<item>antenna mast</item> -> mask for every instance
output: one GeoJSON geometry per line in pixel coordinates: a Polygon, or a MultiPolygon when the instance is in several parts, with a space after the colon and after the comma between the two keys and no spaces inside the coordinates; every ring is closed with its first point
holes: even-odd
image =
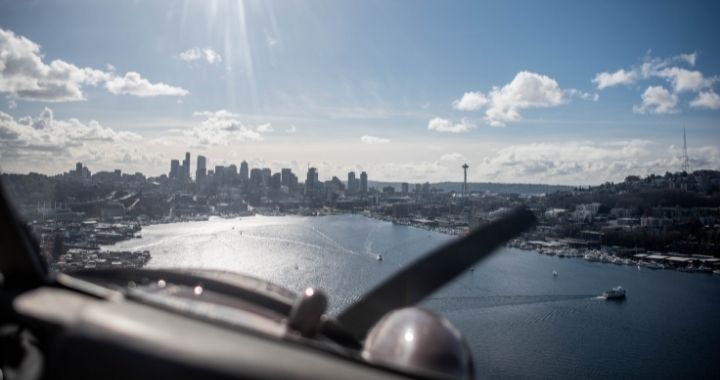
{"type": "Polygon", "coordinates": [[[687,148],[686,133],[685,126],[683,126],[683,148],[682,167],[682,171],[688,173],[690,172],[689,157],[688,158],[687,148]]]}

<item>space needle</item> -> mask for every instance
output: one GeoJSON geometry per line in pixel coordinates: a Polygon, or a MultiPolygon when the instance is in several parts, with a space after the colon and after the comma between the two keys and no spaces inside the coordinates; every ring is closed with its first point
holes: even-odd
{"type": "Polygon", "coordinates": [[[466,197],[467,195],[467,170],[469,167],[470,166],[466,163],[462,165],[462,167],[464,171],[463,193],[463,196],[466,197]]]}

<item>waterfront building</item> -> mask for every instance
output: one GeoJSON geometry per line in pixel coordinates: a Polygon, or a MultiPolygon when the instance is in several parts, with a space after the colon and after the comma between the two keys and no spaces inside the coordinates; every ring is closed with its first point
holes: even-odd
{"type": "Polygon", "coordinates": [[[407,196],[409,192],[409,184],[405,182],[401,184],[401,188],[402,194],[403,196],[407,196]]]}
{"type": "Polygon", "coordinates": [[[367,172],[363,171],[360,176],[360,193],[362,194],[366,194],[368,190],[368,177],[367,172]]]}

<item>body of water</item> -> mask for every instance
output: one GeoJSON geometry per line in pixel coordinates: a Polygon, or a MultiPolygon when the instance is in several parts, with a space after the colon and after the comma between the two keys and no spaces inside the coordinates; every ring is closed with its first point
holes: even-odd
{"type": "MultiPolygon", "coordinates": [[[[463,332],[474,353],[478,377],[507,378],[720,378],[720,276],[658,271],[554,257],[508,248],[504,248],[427,300],[422,305],[447,317],[463,332]],[[619,284],[628,290],[628,299],[623,302],[606,301],[597,297],[603,291],[619,284]]],[[[152,258],[147,266],[179,268],[194,267],[236,271],[265,279],[296,291],[312,286],[323,289],[329,294],[331,311],[335,313],[351,303],[370,288],[430,249],[452,238],[441,234],[353,215],[320,217],[252,217],[148,226],[143,229],[142,238],[118,243],[112,250],[150,250],[152,258]],[[384,261],[375,260],[380,253],[384,261]]]]}

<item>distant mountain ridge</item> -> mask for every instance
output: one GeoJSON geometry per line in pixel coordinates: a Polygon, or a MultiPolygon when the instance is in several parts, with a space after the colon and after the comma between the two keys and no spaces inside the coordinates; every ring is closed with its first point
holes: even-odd
{"type": "MultiPolygon", "coordinates": [[[[468,182],[468,191],[473,192],[511,193],[527,195],[549,193],[572,190],[574,186],[558,185],[534,184],[520,184],[481,182],[468,182]]],[[[462,182],[449,182],[430,183],[431,189],[441,189],[445,191],[449,191],[462,192],[462,182]]],[[[368,186],[380,189],[389,186],[395,187],[396,191],[401,191],[401,182],[368,181],[368,186]]],[[[410,183],[410,192],[414,192],[415,183],[410,183]]]]}

